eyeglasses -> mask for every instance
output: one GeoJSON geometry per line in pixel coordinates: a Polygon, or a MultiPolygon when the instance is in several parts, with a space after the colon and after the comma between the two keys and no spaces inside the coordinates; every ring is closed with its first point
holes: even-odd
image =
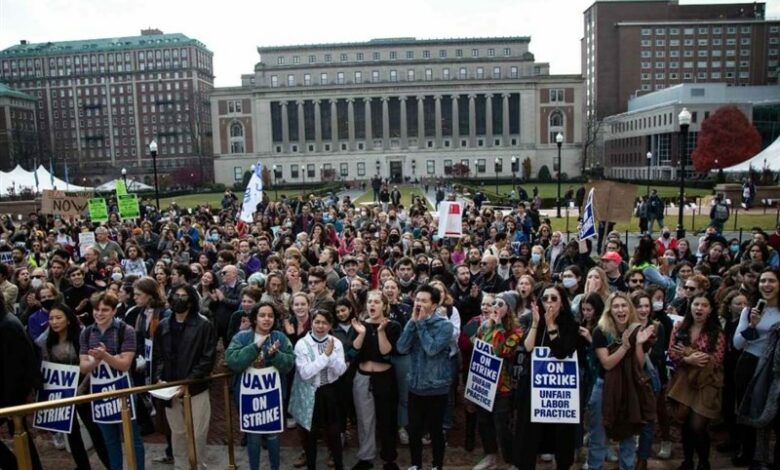
{"type": "Polygon", "coordinates": [[[684,289],[687,291],[692,292],[697,290],[697,288],[693,286],[684,286],[684,289]]]}
{"type": "Polygon", "coordinates": [[[630,279],[629,282],[632,283],[641,283],[645,281],[642,279],[630,279]]]}
{"type": "Polygon", "coordinates": [[[559,297],[557,296],[543,296],[542,298],[544,302],[555,302],[559,301],[559,297]]]}

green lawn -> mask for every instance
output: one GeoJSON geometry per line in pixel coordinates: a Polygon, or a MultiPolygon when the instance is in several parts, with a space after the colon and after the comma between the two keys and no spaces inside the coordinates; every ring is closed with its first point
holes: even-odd
{"type": "MultiPolygon", "coordinates": [[[[528,183],[519,185],[526,190],[531,198],[533,187],[538,187],[540,195],[543,199],[555,198],[557,195],[557,183],[528,183]]],[[[655,186],[651,185],[651,189],[656,188],[660,197],[665,198],[677,197],[679,193],[679,188],[670,186],[655,186]]],[[[706,196],[712,194],[711,190],[706,189],[686,188],[686,196],[693,197],[706,196]]],[[[495,181],[491,185],[489,180],[479,180],[479,186],[488,192],[495,193],[496,189],[495,181]]],[[[575,191],[580,187],[579,183],[575,184],[561,183],[561,195],[562,197],[571,186],[575,191]]],[[[512,190],[511,184],[501,184],[498,186],[500,195],[508,195],[512,190]]],[[[645,185],[637,185],[637,196],[645,195],[647,190],[645,185]]]]}
{"type": "MultiPolygon", "coordinates": [[[[212,207],[218,207],[224,195],[223,191],[215,193],[200,193],[190,194],[173,197],[160,198],[160,205],[164,208],[168,207],[173,201],[180,207],[194,207],[203,204],[211,204],[212,207]]],[[[295,198],[303,192],[307,192],[311,189],[304,190],[298,189],[291,190],[286,189],[278,191],[278,197],[285,195],[289,198],[295,198]]],[[[267,195],[273,200],[276,200],[277,193],[272,190],[266,190],[267,195]]],[[[243,197],[243,191],[235,192],[240,201],[243,197]]],[[[149,199],[154,199],[153,193],[149,199]]]]}
{"type": "MultiPolygon", "coordinates": [[[[771,232],[775,226],[777,218],[776,212],[768,210],[767,214],[752,214],[748,215],[738,214],[736,230],[743,229],[747,232],[754,226],[762,227],[766,231],[771,232]]],[[[685,229],[690,236],[692,227],[697,231],[704,230],[708,225],[710,220],[708,214],[697,215],[693,218],[690,214],[686,214],[684,220],[685,229]]],[[[624,232],[627,230],[631,233],[637,232],[639,227],[639,222],[637,218],[632,218],[631,223],[617,223],[614,229],[620,232],[624,232]]],[[[553,230],[566,231],[566,222],[565,213],[562,213],[562,218],[549,217],[552,223],[553,230]]],[[[669,213],[664,220],[665,224],[674,231],[677,225],[677,214],[669,213]]],[[[576,231],[577,223],[576,217],[572,215],[569,219],[569,225],[568,230],[572,233],[576,231]]],[[[734,231],[734,219],[733,214],[723,228],[727,231],[734,231]]],[[[657,223],[654,233],[658,232],[657,223]]]]}
{"type": "MultiPolygon", "coordinates": [[[[423,197],[430,209],[432,209],[431,205],[424,196],[424,190],[416,186],[399,186],[399,190],[401,191],[401,204],[408,209],[411,204],[411,198],[413,194],[423,197]]],[[[373,202],[373,190],[369,189],[366,193],[361,196],[354,201],[355,205],[362,203],[373,202]]]]}

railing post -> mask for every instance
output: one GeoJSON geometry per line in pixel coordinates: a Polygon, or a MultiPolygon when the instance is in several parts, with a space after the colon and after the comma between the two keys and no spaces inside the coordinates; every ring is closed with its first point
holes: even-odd
{"type": "Polygon", "coordinates": [[[230,401],[230,376],[224,378],[224,389],[223,387],[225,410],[225,415],[227,423],[228,464],[227,470],[236,470],[235,454],[234,450],[233,433],[233,428],[232,411],[230,401]]]}
{"type": "Polygon", "coordinates": [[[197,470],[198,466],[197,459],[197,452],[194,431],[194,423],[193,419],[191,397],[188,385],[184,385],[183,407],[185,424],[187,439],[188,457],[191,470],[197,470]]]}
{"type": "Polygon", "coordinates": [[[25,417],[22,415],[16,415],[13,417],[14,429],[14,453],[16,457],[18,468],[22,470],[31,470],[32,468],[30,451],[28,439],[31,439],[24,426],[24,421],[25,417]]]}
{"type": "Polygon", "coordinates": [[[126,458],[127,469],[136,469],[136,458],[134,446],[134,435],[130,411],[128,401],[132,399],[131,395],[120,397],[121,403],[121,413],[123,436],[123,445],[126,458]]]}

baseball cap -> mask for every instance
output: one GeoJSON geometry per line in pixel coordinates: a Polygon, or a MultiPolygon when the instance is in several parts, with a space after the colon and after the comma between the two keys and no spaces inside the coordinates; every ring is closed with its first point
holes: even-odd
{"type": "Polygon", "coordinates": [[[622,262],[622,257],[616,252],[606,252],[601,258],[602,261],[612,261],[619,264],[622,262]]]}

